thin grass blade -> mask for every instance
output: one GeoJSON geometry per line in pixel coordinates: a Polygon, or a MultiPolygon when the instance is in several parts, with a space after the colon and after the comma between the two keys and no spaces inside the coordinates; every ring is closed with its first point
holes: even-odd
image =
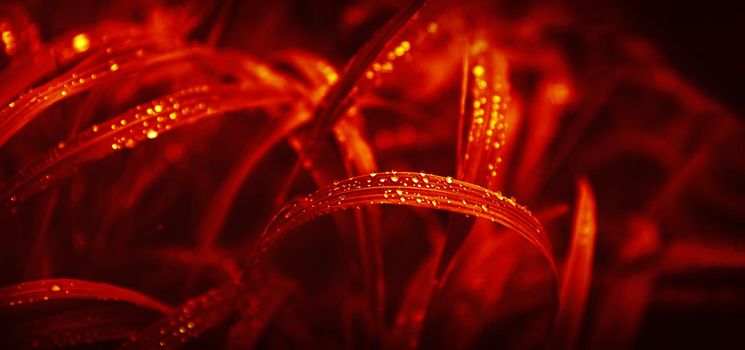
{"type": "Polygon", "coordinates": [[[564,270],[561,282],[559,311],[555,321],[552,339],[553,348],[562,349],[572,349],[576,347],[577,338],[582,322],[587,302],[592,273],[594,249],[596,234],[596,203],[590,183],[582,177],[578,183],[576,209],[574,219],[572,240],[568,258],[564,270]]]}

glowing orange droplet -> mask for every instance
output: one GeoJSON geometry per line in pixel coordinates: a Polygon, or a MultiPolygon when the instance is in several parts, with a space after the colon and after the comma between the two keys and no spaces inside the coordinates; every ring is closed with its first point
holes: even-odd
{"type": "Polygon", "coordinates": [[[5,49],[6,54],[11,55],[15,54],[16,50],[15,40],[14,36],[12,32],[8,30],[4,30],[6,31],[2,31],[2,42],[4,43],[5,49]]]}
{"type": "Polygon", "coordinates": [[[58,292],[61,291],[61,287],[59,285],[55,284],[50,287],[50,291],[54,292],[58,292]]]}
{"type": "Polygon", "coordinates": [[[427,31],[432,34],[436,33],[438,29],[438,24],[435,22],[430,22],[427,27],[427,31]]]}
{"type": "Polygon", "coordinates": [[[548,92],[548,97],[551,103],[558,105],[563,104],[567,102],[570,96],[570,91],[567,85],[563,83],[555,83],[550,86],[548,92]]]}
{"type": "Polygon", "coordinates": [[[485,72],[485,70],[483,66],[478,65],[473,68],[473,74],[476,76],[483,76],[483,75],[485,72]]]}
{"type": "Polygon", "coordinates": [[[72,41],[72,45],[74,50],[79,53],[87,51],[90,47],[90,41],[88,37],[84,32],[73,37],[72,41]]]}
{"type": "Polygon", "coordinates": [[[156,138],[158,136],[158,132],[155,130],[151,129],[146,133],[147,138],[152,139],[156,138]]]}
{"type": "Polygon", "coordinates": [[[119,68],[118,64],[114,63],[115,64],[111,64],[110,69],[113,72],[117,71],[119,68]]]}

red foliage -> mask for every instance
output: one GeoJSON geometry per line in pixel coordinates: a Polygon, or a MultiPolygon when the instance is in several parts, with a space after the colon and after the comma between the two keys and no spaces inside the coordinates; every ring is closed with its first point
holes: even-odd
{"type": "Polygon", "coordinates": [[[672,69],[655,47],[616,22],[600,23],[577,7],[510,2],[432,0],[335,2],[286,0],[261,3],[233,1],[36,1],[0,4],[0,278],[0,346],[4,348],[471,348],[645,348],[682,346],[737,347],[745,313],[743,232],[745,131],[739,117],[672,69]]]}

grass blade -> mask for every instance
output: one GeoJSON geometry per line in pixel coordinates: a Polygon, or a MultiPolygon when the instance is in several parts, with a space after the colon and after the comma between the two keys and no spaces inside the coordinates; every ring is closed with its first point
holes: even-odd
{"type": "Polygon", "coordinates": [[[364,205],[402,205],[442,210],[465,215],[469,215],[499,223],[521,235],[536,247],[547,260],[551,269],[555,272],[555,266],[549,240],[540,224],[526,208],[516,203],[514,199],[476,185],[441,176],[419,173],[393,171],[379,174],[374,173],[351,178],[331,185],[303,198],[292,201],[282,208],[267,226],[258,243],[254,256],[254,261],[259,261],[268,252],[269,248],[295,227],[319,216],[343,209],[354,208],[364,205]]]}
{"type": "MultiPolygon", "coordinates": [[[[497,169],[502,160],[501,153],[506,141],[506,129],[505,112],[509,98],[508,72],[506,57],[488,46],[486,40],[482,38],[469,45],[465,56],[461,97],[461,109],[459,119],[459,128],[466,124],[470,125],[467,133],[460,132],[457,153],[459,155],[457,172],[459,179],[492,189],[497,175],[497,169]]],[[[434,276],[440,280],[447,270],[456,252],[463,243],[473,226],[473,219],[451,214],[445,245],[434,276]]]]}
{"type": "Polygon", "coordinates": [[[73,299],[84,300],[117,301],[127,303],[164,314],[169,313],[171,308],[140,293],[109,284],[71,279],[46,279],[17,284],[0,289],[0,308],[42,303],[55,300],[73,299]]]}
{"type": "Polygon", "coordinates": [[[225,320],[234,310],[237,285],[230,284],[212,290],[188,301],[174,312],[129,339],[127,343],[123,344],[119,349],[174,349],[182,347],[188,341],[195,338],[205,331],[225,320]]]}
{"type": "MultiPolygon", "coordinates": [[[[372,39],[365,44],[346,66],[338,82],[332,86],[315,111],[312,120],[312,129],[305,135],[306,153],[312,159],[315,153],[316,144],[323,134],[332,127],[350,106],[349,96],[368,69],[381,54],[387,46],[391,46],[392,40],[420,9],[425,4],[426,0],[412,0],[377,32],[372,39]]],[[[288,183],[293,182],[301,166],[301,161],[297,161],[288,179],[288,183]]]]}
{"type": "Polygon", "coordinates": [[[574,217],[572,241],[568,258],[565,266],[560,289],[560,304],[554,327],[552,342],[554,348],[563,349],[572,349],[576,347],[577,338],[581,325],[587,301],[587,297],[592,276],[593,258],[596,233],[596,203],[591,186],[587,180],[583,178],[578,183],[576,211],[574,217]]]}
{"type": "Polygon", "coordinates": [[[131,39],[117,45],[117,49],[94,55],[80,63],[68,72],[54,79],[19,96],[0,110],[0,146],[4,145],[15,133],[48,107],[61,100],[78,94],[113,78],[129,72],[135,72],[145,67],[171,62],[190,56],[197,51],[188,49],[167,53],[157,46],[153,40],[137,40],[137,44],[133,45],[131,39]]]}
{"type": "Polygon", "coordinates": [[[62,176],[81,163],[101,158],[118,150],[135,147],[139,142],[155,138],[163,133],[203,118],[233,111],[291,102],[290,97],[276,90],[250,84],[242,85],[205,85],[184,90],[138,106],[119,116],[96,126],[61,144],[45,156],[28,165],[4,184],[0,190],[0,201],[9,206],[48,186],[54,178],[62,176]]]}

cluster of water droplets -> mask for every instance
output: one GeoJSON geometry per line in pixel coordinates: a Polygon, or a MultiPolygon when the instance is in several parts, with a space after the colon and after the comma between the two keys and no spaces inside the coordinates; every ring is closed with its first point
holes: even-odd
{"type": "Polygon", "coordinates": [[[202,332],[221,320],[233,310],[237,290],[235,285],[229,285],[224,287],[213,289],[204,294],[189,300],[173,313],[150,327],[138,335],[130,337],[129,341],[120,348],[122,349],[134,349],[149,348],[172,349],[181,347],[189,340],[198,336],[202,332]]]}
{"type": "Polygon", "coordinates": [[[49,185],[54,177],[73,171],[79,163],[100,158],[112,152],[135,147],[140,142],[153,139],[179,125],[194,121],[200,118],[219,114],[228,111],[249,108],[266,104],[281,103],[284,96],[265,98],[251,96],[251,93],[263,88],[232,84],[228,85],[204,85],[192,87],[138,106],[121,115],[106,122],[94,125],[71,139],[60,143],[44,156],[30,163],[15,174],[0,190],[0,198],[5,206],[13,211],[20,200],[49,185]]]}
{"type": "Polygon", "coordinates": [[[467,169],[463,174],[470,174],[478,183],[488,185],[491,179],[497,175],[497,169],[502,160],[500,155],[505,144],[507,124],[505,118],[509,100],[509,88],[506,75],[507,71],[505,58],[489,48],[484,40],[476,42],[470,50],[477,52],[475,59],[477,63],[469,70],[470,86],[468,106],[464,106],[466,111],[470,111],[471,124],[469,130],[466,147],[463,157],[467,169]]]}
{"type": "Polygon", "coordinates": [[[445,177],[423,173],[389,171],[382,173],[373,173],[337,182],[314,193],[289,203],[282,209],[268,225],[258,244],[259,256],[265,253],[284,233],[301,224],[322,215],[349,208],[358,208],[362,205],[375,205],[382,204],[403,205],[444,210],[478,217],[501,223],[520,232],[526,236],[535,237],[544,244],[549,244],[540,224],[524,206],[518,204],[514,198],[469,183],[456,180],[449,176],[445,177]]]}
{"type": "MultiPolygon", "coordinates": [[[[99,55],[82,62],[68,73],[42,85],[24,92],[0,110],[0,144],[4,143],[14,132],[22,127],[43,110],[56,102],[89,89],[117,74],[123,68],[145,60],[146,53],[155,52],[155,48],[147,41],[143,39],[142,44],[132,45],[133,39],[129,38],[121,42],[108,43],[108,39],[104,36],[101,40],[104,47],[99,55]],[[114,49],[114,47],[123,47],[126,49],[114,49]]],[[[75,37],[80,41],[80,35],[75,37]]]]}

